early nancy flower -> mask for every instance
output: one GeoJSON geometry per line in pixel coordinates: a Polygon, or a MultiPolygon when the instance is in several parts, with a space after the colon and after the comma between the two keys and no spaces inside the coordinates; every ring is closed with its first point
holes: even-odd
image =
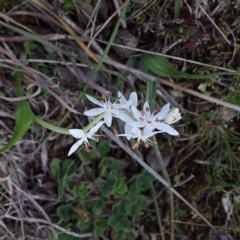
{"type": "Polygon", "coordinates": [[[102,113],[104,113],[104,120],[107,126],[110,127],[112,122],[112,117],[116,117],[121,118],[122,114],[123,115],[121,111],[122,108],[125,109],[129,107],[131,105],[132,101],[133,100],[130,100],[123,104],[117,104],[116,101],[113,103],[108,99],[104,98],[106,99],[103,101],[99,101],[96,99],[88,95],[86,95],[89,100],[99,106],[101,107],[99,108],[95,108],[84,112],[84,115],[89,116],[96,116],[102,113]]]}
{"type": "Polygon", "coordinates": [[[131,126],[140,128],[144,127],[149,129],[154,130],[155,128],[163,132],[165,132],[171,135],[179,135],[177,131],[170,126],[169,125],[165,123],[165,117],[168,113],[169,112],[170,104],[169,103],[164,106],[159,113],[158,113],[154,115],[155,112],[156,113],[155,109],[151,114],[148,102],[144,102],[144,106],[142,111],[138,111],[136,107],[133,106],[132,109],[133,114],[136,120],[137,121],[129,122],[131,126]]]}
{"type": "Polygon", "coordinates": [[[104,122],[105,121],[100,121],[86,133],[83,130],[79,129],[70,129],[69,132],[72,136],[80,140],[77,141],[71,148],[68,154],[69,157],[73,152],[74,152],[84,143],[86,146],[86,150],[89,151],[88,145],[89,147],[90,145],[87,139],[92,139],[96,141],[95,136],[100,136],[95,134],[97,132],[104,122]]]}

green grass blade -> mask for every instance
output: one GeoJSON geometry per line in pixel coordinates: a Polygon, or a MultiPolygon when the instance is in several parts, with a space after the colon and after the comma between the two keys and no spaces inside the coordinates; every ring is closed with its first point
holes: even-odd
{"type": "Polygon", "coordinates": [[[174,7],[174,19],[175,19],[179,18],[181,6],[181,0],[175,0],[174,7]]]}
{"type": "Polygon", "coordinates": [[[86,31],[87,31],[92,20],[96,13],[96,12],[98,9],[101,3],[101,0],[98,0],[92,13],[90,17],[86,27],[85,30],[86,31]]]}

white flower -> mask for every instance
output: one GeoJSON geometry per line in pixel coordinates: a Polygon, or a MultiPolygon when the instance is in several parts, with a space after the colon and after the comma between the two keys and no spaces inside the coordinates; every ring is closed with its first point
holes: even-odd
{"type": "Polygon", "coordinates": [[[171,124],[176,122],[182,118],[178,108],[171,108],[169,112],[168,112],[164,118],[165,119],[165,123],[170,124],[171,124]]]}
{"type": "Polygon", "coordinates": [[[104,120],[107,126],[110,127],[112,122],[112,117],[123,118],[124,120],[124,112],[121,111],[121,109],[123,109],[127,108],[131,105],[132,101],[133,100],[130,100],[123,104],[117,104],[116,101],[113,103],[109,100],[99,101],[96,99],[88,95],[86,95],[89,100],[99,106],[101,107],[99,108],[95,108],[84,112],[84,115],[89,116],[96,116],[102,113],[104,113],[104,120]]]}
{"type": "Polygon", "coordinates": [[[144,105],[143,109],[141,112],[137,110],[137,108],[133,106],[132,111],[136,120],[137,121],[129,122],[131,126],[140,128],[144,127],[149,129],[154,130],[155,128],[163,132],[166,132],[171,135],[179,135],[179,133],[174,129],[172,127],[165,123],[165,118],[168,113],[170,113],[169,108],[170,108],[170,104],[169,103],[163,106],[163,107],[160,112],[155,115],[156,111],[153,111],[153,113],[150,112],[150,110],[148,102],[145,102],[144,105]]]}
{"type": "Polygon", "coordinates": [[[161,133],[162,131],[153,132],[150,127],[149,129],[148,127],[141,130],[140,129],[136,127],[132,127],[130,132],[124,134],[120,134],[116,136],[124,136],[128,138],[137,138],[137,142],[132,146],[134,148],[132,149],[137,148],[141,142],[143,142],[145,143],[145,147],[149,147],[152,143],[156,143],[148,139],[158,133],[161,133]]]}
{"type": "Polygon", "coordinates": [[[69,132],[72,136],[78,139],[79,139],[71,148],[68,154],[69,157],[73,152],[74,152],[84,143],[86,146],[86,150],[89,151],[88,145],[89,147],[90,145],[87,139],[92,139],[96,141],[95,136],[100,136],[95,134],[97,132],[104,122],[102,121],[100,121],[86,133],[83,130],[79,129],[70,129],[69,132]]]}

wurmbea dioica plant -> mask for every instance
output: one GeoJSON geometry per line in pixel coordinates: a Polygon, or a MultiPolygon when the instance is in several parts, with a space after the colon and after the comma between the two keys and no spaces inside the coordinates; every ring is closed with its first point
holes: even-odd
{"type": "Polygon", "coordinates": [[[111,126],[113,117],[121,119],[125,124],[124,128],[125,134],[119,134],[116,136],[125,136],[129,140],[132,138],[137,139],[136,143],[131,147],[138,148],[141,143],[145,143],[145,148],[154,143],[150,138],[156,134],[164,132],[174,136],[180,135],[173,127],[169,126],[182,118],[178,108],[171,108],[169,103],[163,106],[159,113],[155,108],[151,114],[148,102],[145,102],[142,110],[140,112],[137,108],[138,100],[136,92],[132,92],[129,97],[129,100],[125,99],[121,92],[118,92],[118,98],[113,104],[110,100],[110,96],[103,96],[103,100],[100,101],[88,95],[86,95],[88,99],[99,107],[84,112],[84,115],[89,116],[97,116],[88,126],[83,129],[70,129],[69,132],[75,138],[79,139],[71,148],[68,154],[68,156],[74,152],[84,143],[88,152],[90,145],[88,139],[92,139],[97,141],[96,136],[101,136],[95,134],[104,123],[109,127],[111,126]]]}

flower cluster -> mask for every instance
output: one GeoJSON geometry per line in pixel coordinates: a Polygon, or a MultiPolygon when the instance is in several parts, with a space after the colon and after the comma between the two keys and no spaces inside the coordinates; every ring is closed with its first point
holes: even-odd
{"type": "Polygon", "coordinates": [[[118,98],[113,104],[110,100],[110,97],[104,97],[102,101],[100,101],[88,95],[86,95],[88,99],[99,107],[84,112],[84,115],[89,116],[97,116],[88,126],[83,129],[70,129],[69,132],[75,138],[79,139],[71,148],[68,154],[68,156],[74,152],[84,143],[88,152],[90,144],[89,145],[88,139],[93,139],[97,142],[96,136],[100,136],[95,134],[104,123],[109,127],[111,126],[113,117],[121,119],[125,124],[124,128],[125,134],[119,134],[116,136],[125,136],[129,140],[132,138],[137,140],[133,147],[136,148],[143,142],[147,148],[153,143],[149,138],[156,134],[164,132],[174,136],[179,135],[177,131],[173,128],[170,125],[181,119],[181,115],[178,108],[171,108],[169,103],[163,106],[159,113],[155,108],[151,114],[149,103],[145,102],[142,111],[137,110],[138,100],[136,92],[131,93],[128,100],[123,96],[121,92],[118,92],[118,98]]]}

